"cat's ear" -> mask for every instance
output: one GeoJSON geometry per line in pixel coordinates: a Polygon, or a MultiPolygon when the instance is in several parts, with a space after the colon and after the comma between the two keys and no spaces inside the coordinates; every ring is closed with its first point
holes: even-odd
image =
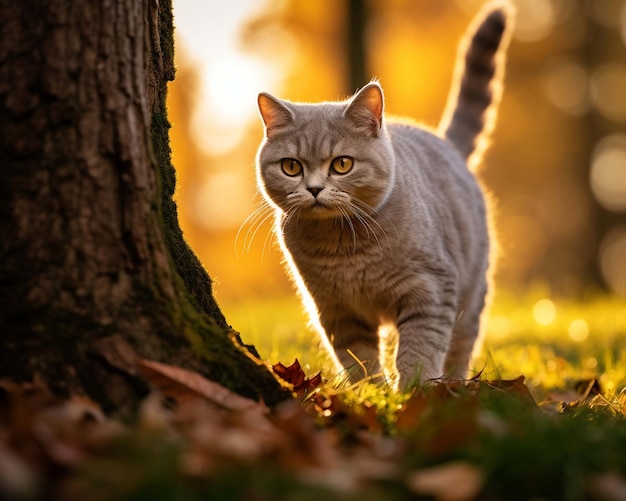
{"type": "Polygon", "coordinates": [[[293,122],[294,118],[293,114],[289,108],[282,102],[278,99],[266,93],[260,93],[258,97],[258,105],[261,116],[264,123],[266,136],[269,137],[277,130],[293,122]]]}
{"type": "Polygon", "coordinates": [[[344,113],[345,117],[350,119],[359,128],[365,128],[371,132],[374,137],[377,137],[382,126],[384,105],[384,101],[382,89],[377,82],[371,82],[358,91],[352,99],[344,113]]]}

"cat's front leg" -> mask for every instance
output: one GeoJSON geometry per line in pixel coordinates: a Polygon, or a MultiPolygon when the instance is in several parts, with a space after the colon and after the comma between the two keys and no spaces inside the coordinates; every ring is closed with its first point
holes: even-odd
{"type": "Polygon", "coordinates": [[[398,352],[395,366],[399,376],[399,389],[403,391],[408,389],[414,384],[428,380],[442,377],[444,373],[444,363],[450,344],[455,314],[454,309],[443,306],[418,304],[403,308],[399,313],[397,321],[398,339],[398,352]]]}
{"type": "Polygon", "coordinates": [[[379,341],[377,329],[377,325],[357,315],[351,314],[341,308],[330,312],[320,315],[321,323],[331,342],[337,357],[348,373],[351,381],[355,382],[367,377],[377,377],[382,373],[379,360],[379,341]]]}

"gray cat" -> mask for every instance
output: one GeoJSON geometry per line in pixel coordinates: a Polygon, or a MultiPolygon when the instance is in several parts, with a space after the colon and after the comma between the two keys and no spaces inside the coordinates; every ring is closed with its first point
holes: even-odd
{"type": "Polygon", "coordinates": [[[381,373],[381,368],[394,386],[406,389],[415,383],[438,377],[464,377],[479,330],[480,316],[485,304],[490,247],[484,195],[467,165],[477,164],[495,120],[495,105],[499,101],[506,41],[510,7],[505,3],[492,3],[475,19],[461,47],[454,88],[438,131],[429,130],[407,120],[388,120],[384,115],[383,90],[377,82],[370,82],[347,101],[310,104],[287,102],[261,92],[258,102],[266,133],[257,155],[257,179],[263,195],[275,209],[278,238],[288,267],[315,324],[321,329],[338,368],[353,366],[352,379],[381,373]],[[390,332],[397,341],[391,358],[384,347],[390,332]]]}

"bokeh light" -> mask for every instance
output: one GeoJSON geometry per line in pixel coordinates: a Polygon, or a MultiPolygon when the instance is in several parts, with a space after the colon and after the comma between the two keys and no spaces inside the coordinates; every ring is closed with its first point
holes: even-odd
{"type": "Polygon", "coordinates": [[[609,119],[617,121],[622,121],[626,120],[626,64],[614,62],[601,65],[593,72],[591,79],[591,94],[594,105],[602,115],[609,119]]]}
{"type": "Polygon", "coordinates": [[[198,71],[200,83],[198,90],[197,106],[192,110],[190,131],[197,148],[215,154],[223,154],[239,146],[246,133],[246,125],[257,116],[255,108],[249,104],[254,103],[260,87],[272,87],[276,81],[276,72],[272,64],[275,60],[263,60],[241,50],[239,28],[260,7],[259,3],[253,0],[237,0],[228,2],[180,0],[173,2],[178,50],[184,50],[198,71]]]}
{"type": "Polygon", "coordinates": [[[597,145],[593,153],[590,177],[591,187],[598,202],[611,211],[626,211],[626,134],[613,134],[602,139],[597,145]]]}
{"type": "Polygon", "coordinates": [[[543,39],[550,33],[554,26],[556,15],[555,3],[549,0],[534,0],[530,1],[520,1],[514,2],[517,10],[515,37],[519,40],[525,42],[535,42],[543,39]]]}
{"type": "Polygon", "coordinates": [[[605,281],[615,293],[626,299],[626,226],[620,226],[608,233],[601,243],[599,258],[601,271],[605,281]]]}
{"type": "Polygon", "coordinates": [[[541,325],[549,325],[555,321],[557,316],[557,310],[554,302],[549,299],[545,298],[538,301],[534,304],[533,309],[533,317],[536,322],[541,325]]]}
{"type": "Polygon", "coordinates": [[[582,115],[588,111],[590,105],[588,75],[583,65],[576,61],[568,59],[561,59],[552,62],[547,66],[546,71],[544,84],[547,97],[556,107],[565,112],[574,115],[582,115]]]}
{"type": "Polygon", "coordinates": [[[588,0],[586,4],[590,17],[597,23],[604,27],[609,29],[618,28],[620,25],[624,4],[623,0],[588,0]]]}
{"type": "Polygon", "coordinates": [[[589,327],[587,323],[584,319],[579,319],[572,320],[568,327],[568,334],[571,339],[576,342],[581,342],[588,338],[589,334],[589,327]]]}

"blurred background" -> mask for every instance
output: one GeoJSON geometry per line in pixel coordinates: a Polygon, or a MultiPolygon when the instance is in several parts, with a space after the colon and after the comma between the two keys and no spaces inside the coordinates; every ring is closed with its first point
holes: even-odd
{"type": "MultiPolygon", "coordinates": [[[[184,234],[214,280],[217,298],[229,319],[250,304],[273,297],[289,297],[298,302],[281,264],[281,256],[271,236],[271,220],[259,225],[245,222],[261,201],[255,186],[254,157],[263,132],[256,106],[256,95],[262,90],[290,100],[313,101],[343,99],[375,76],[385,88],[388,113],[410,116],[436,127],[448,96],[458,43],[470,21],[485,1],[477,0],[214,0],[174,0],[177,72],[169,97],[173,159],[178,175],[177,201],[184,234]]],[[[491,146],[478,173],[493,199],[500,258],[495,273],[496,289],[517,293],[539,288],[544,296],[585,299],[604,291],[624,300],[626,295],[626,0],[518,0],[516,27],[508,53],[505,89],[491,146]]]]}

